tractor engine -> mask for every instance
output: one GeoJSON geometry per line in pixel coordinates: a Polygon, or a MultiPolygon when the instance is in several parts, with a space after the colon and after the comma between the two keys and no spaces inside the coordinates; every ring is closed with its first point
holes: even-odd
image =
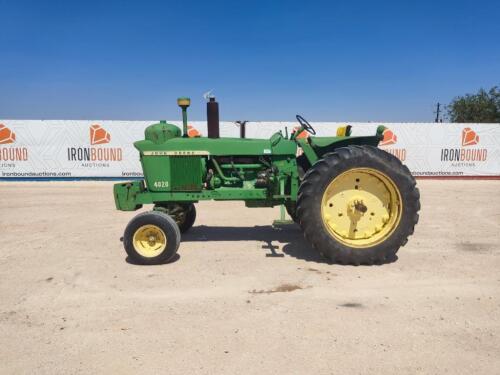
{"type": "Polygon", "coordinates": [[[262,157],[249,157],[243,156],[237,157],[215,157],[207,159],[208,171],[206,178],[206,188],[211,189],[222,187],[253,188],[267,188],[271,187],[276,178],[270,160],[266,160],[262,157]]]}
{"type": "Polygon", "coordinates": [[[268,189],[272,188],[277,180],[276,175],[278,171],[272,166],[271,161],[263,157],[233,156],[229,157],[223,156],[202,155],[201,152],[187,150],[182,152],[170,151],[156,151],[150,152],[146,151],[141,159],[145,176],[145,181],[148,189],[152,191],[175,192],[199,192],[205,189],[212,190],[220,188],[255,188],[268,189]]]}
{"type": "Polygon", "coordinates": [[[215,190],[221,188],[254,189],[264,189],[269,190],[269,194],[274,194],[274,189],[279,189],[277,176],[278,170],[270,156],[263,155],[264,149],[271,149],[270,141],[262,141],[257,144],[252,140],[235,138],[225,149],[224,144],[228,139],[219,139],[219,121],[218,104],[213,97],[207,103],[207,116],[208,138],[193,138],[187,139],[187,123],[186,108],[190,105],[186,98],[179,98],[179,104],[183,110],[183,117],[184,133],[175,125],[162,121],[146,128],[144,141],[135,142],[135,146],[141,151],[141,161],[148,190],[155,192],[200,192],[204,190],[215,190]],[[254,149],[250,151],[253,155],[238,155],[234,153],[234,149],[239,150],[237,142],[242,142],[240,146],[253,145],[254,149]]]}

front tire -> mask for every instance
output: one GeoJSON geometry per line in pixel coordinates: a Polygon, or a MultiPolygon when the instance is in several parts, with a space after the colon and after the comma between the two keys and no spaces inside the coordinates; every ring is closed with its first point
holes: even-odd
{"type": "Polygon", "coordinates": [[[356,265],[382,263],[393,258],[400,247],[406,244],[408,238],[413,232],[418,219],[418,212],[420,208],[419,193],[415,180],[407,168],[394,156],[373,146],[350,146],[338,149],[334,152],[326,155],[308,170],[299,189],[297,208],[297,214],[306,239],[322,254],[333,262],[356,265]]]}
{"type": "Polygon", "coordinates": [[[176,253],[180,243],[180,231],[176,223],[171,217],[164,213],[156,211],[152,211],[139,214],[130,221],[125,230],[123,241],[125,250],[128,255],[135,263],[149,265],[166,263],[173,258],[176,253]]]}
{"type": "Polygon", "coordinates": [[[181,233],[185,233],[193,226],[196,219],[196,209],[194,203],[160,203],[154,206],[154,210],[165,213],[174,219],[178,226],[181,233]]]}
{"type": "Polygon", "coordinates": [[[190,203],[186,206],[186,207],[183,220],[182,221],[178,223],[181,233],[185,233],[186,232],[193,226],[196,219],[196,209],[194,204],[190,203]]]}

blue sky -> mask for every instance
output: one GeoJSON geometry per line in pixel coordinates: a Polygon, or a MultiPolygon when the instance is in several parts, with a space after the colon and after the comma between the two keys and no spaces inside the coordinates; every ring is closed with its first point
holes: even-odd
{"type": "Polygon", "coordinates": [[[454,96],[500,84],[500,1],[216,1],[0,1],[0,118],[61,119],[178,119],[180,114],[175,102],[177,96],[192,97],[191,120],[205,120],[204,92],[212,88],[220,103],[222,120],[292,120],[296,112],[313,121],[432,121],[435,102],[449,102],[454,96]]]}

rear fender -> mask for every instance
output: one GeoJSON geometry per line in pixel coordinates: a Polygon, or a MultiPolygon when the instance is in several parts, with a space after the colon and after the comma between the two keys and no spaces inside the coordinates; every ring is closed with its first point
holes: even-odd
{"type": "Polygon", "coordinates": [[[354,137],[345,137],[327,145],[319,144],[321,145],[311,145],[316,154],[318,158],[322,158],[322,156],[328,153],[333,152],[338,148],[351,146],[352,145],[368,145],[372,146],[377,147],[381,139],[379,136],[358,136],[354,137]]]}
{"type": "Polygon", "coordinates": [[[345,147],[352,145],[368,145],[376,147],[383,138],[383,129],[377,129],[377,134],[373,136],[348,136],[326,137],[310,137],[298,140],[299,145],[303,151],[311,166],[318,160],[322,158],[325,154],[333,152],[338,148],[345,147]]]}

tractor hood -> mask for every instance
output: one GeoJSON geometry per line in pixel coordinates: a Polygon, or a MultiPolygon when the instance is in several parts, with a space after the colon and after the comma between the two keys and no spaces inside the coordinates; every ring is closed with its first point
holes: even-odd
{"type": "Polygon", "coordinates": [[[180,128],[172,124],[167,123],[167,122],[163,120],[159,123],[148,126],[145,130],[145,140],[151,141],[155,144],[162,144],[168,140],[177,137],[181,137],[181,132],[180,128]]]}

